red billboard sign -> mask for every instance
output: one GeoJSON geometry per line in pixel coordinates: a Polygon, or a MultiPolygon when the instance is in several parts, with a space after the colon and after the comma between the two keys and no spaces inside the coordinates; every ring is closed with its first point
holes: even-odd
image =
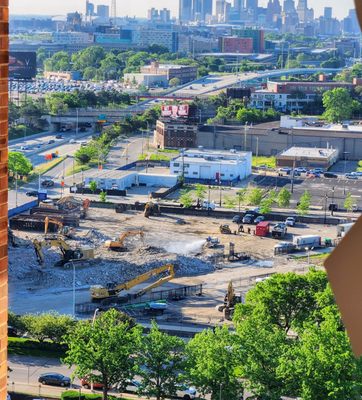
{"type": "Polygon", "coordinates": [[[161,116],[164,117],[176,118],[183,117],[188,117],[189,113],[189,105],[163,105],[161,111],[161,116]]]}

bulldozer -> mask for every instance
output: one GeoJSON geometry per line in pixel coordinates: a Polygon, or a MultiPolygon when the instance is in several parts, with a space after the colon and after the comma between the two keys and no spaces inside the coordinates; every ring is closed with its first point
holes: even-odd
{"type": "Polygon", "coordinates": [[[147,219],[148,218],[151,216],[158,216],[161,214],[160,209],[160,207],[158,203],[151,202],[147,202],[144,209],[144,215],[147,219]]]}
{"type": "Polygon", "coordinates": [[[220,233],[225,234],[232,234],[232,232],[229,225],[220,225],[219,227],[220,233]]]}
{"type": "Polygon", "coordinates": [[[236,296],[235,291],[231,280],[229,283],[227,292],[224,298],[224,302],[222,306],[217,306],[218,311],[223,312],[224,318],[227,320],[232,320],[235,308],[235,305],[239,304],[243,301],[242,300],[241,296],[236,296]]]}
{"type": "Polygon", "coordinates": [[[73,263],[79,266],[85,261],[90,261],[88,260],[94,259],[94,249],[87,247],[72,249],[70,247],[63,239],[58,238],[56,239],[45,239],[42,241],[34,240],[33,243],[39,265],[43,265],[45,261],[45,257],[43,252],[43,248],[57,247],[61,250],[62,257],[54,266],[58,267],[59,266],[66,268],[70,267],[73,263]]]}
{"type": "Polygon", "coordinates": [[[136,230],[138,231],[129,231],[125,232],[118,237],[120,238],[113,240],[107,240],[105,243],[105,248],[106,248],[113,251],[117,251],[119,252],[126,251],[127,249],[124,244],[126,238],[130,236],[133,236],[140,235],[143,240],[144,232],[140,230],[136,230]]]}
{"type": "MultiPolygon", "coordinates": [[[[98,302],[109,299],[117,299],[120,293],[125,290],[128,290],[160,274],[164,273],[168,273],[168,275],[161,278],[147,286],[141,289],[137,292],[131,297],[137,298],[142,296],[149,291],[173,279],[175,275],[174,268],[173,264],[169,264],[159,267],[140,275],[133,279],[124,283],[118,284],[111,283],[105,286],[95,285],[90,288],[91,298],[93,302],[98,302]]],[[[128,296],[125,298],[128,299],[128,296]]]]}

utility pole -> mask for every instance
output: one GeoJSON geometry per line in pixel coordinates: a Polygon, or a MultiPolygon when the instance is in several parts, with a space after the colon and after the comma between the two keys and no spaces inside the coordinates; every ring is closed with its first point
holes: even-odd
{"type": "Polygon", "coordinates": [[[256,159],[258,157],[259,149],[259,137],[256,137],[256,159]]]}
{"type": "Polygon", "coordinates": [[[248,123],[247,120],[244,126],[244,151],[246,151],[247,141],[247,127],[248,123]]]}
{"type": "Polygon", "coordinates": [[[295,192],[294,191],[294,181],[296,161],[296,157],[294,157],[293,163],[293,167],[291,181],[291,193],[295,192]]]}

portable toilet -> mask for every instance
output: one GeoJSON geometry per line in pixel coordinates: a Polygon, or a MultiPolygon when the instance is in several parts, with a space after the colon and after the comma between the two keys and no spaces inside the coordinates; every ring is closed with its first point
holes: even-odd
{"type": "Polygon", "coordinates": [[[261,221],[263,222],[258,223],[256,227],[256,233],[255,231],[256,236],[265,237],[269,234],[270,230],[270,222],[266,221],[261,221]]]}

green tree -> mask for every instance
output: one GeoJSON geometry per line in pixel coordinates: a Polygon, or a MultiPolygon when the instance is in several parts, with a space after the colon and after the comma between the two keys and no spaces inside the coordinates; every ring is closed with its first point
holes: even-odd
{"type": "Polygon", "coordinates": [[[301,326],[312,317],[314,321],[314,314],[319,308],[319,304],[315,293],[323,293],[327,286],[327,282],[326,273],[312,270],[307,275],[298,275],[294,273],[280,274],[276,274],[264,281],[259,283],[247,293],[245,304],[237,305],[234,316],[234,321],[236,324],[245,320],[252,315],[261,315],[264,320],[272,324],[287,333],[293,328],[301,326]]]}
{"type": "Polygon", "coordinates": [[[200,184],[196,184],[195,188],[196,196],[198,200],[199,201],[203,201],[205,199],[206,193],[206,187],[204,185],[200,184]]]}
{"type": "Polygon", "coordinates": [[[305,191],[303,194],[300,198],[298,206],[297,205],[297,210],[298,214],[303,215],[309,214],[308,213],[310,208],[311,202],[311,197],[310,193],[306,190],[305,191]]]}
{"type": "Polygon", "coordinates": [[[247,195],[247,190],[248,189],[244,188],[242,189],[241,189],[236,192],[236,196],[238,204],[239,211],[240,213],[241,205],[241,204],[245,202],[247,195]]]}
{"type": "Polygon", "coordinates": [[[11,172],[26,176],[32,171],[32,165],[29,159],[19,152],[11,152],[11,150],[8,154],[8,168],[11,172]]]}
{"type": "Polygon", "coordinates": [[[97,182],[95,181],[91,181],[89,184],[90,190],[94,193],[97,189],[97,182]]]}
{"type": "Polygon", "coordinates": [[[353,100],[348,90],[343,88],[337,88],[328,91],[323,94],[323,105],[325,109],[323,116],[327,121],[337,123],[351,118],[353,109],[353,100]]]}
{"type": "Polygon", "coordinates": [[[242,394],[243,389],[241,383],[238,379],[236,372],[238,361],[237,357],[239,352],[237,342],[234,336],[230,334],[226,326],[221,328],[217,327],[214,331],[206,330],[198,334],[188,343],[186,348],[187,360],[187,373],[189,381],[193,383],[203,396],[210,394],[212,400],[222,400],[235,399],[242,394]]]}
{"type": "Polygon", "coordinates": [[[286,188],[282,188],[278,194],[277,199],[277,200],[279,207],[284,208],[289,207],[290,204],[291,194],[286,188]]]}
{"type": "Polygon", "coordinates": [[[223,199],[223,202],[226,208],[230,209],[234,209],[236,207],[237,203],[237,199],[234,197],[229,196],[225,195],[223,199]]]}
{"type": "Polygon", "coordinates": [[[344,203],[344,208],[349,212],[351,212],[353,209],[354,202],[352,196],[350,192],[348,193],[347,194],[344,203]]]}
{"type": "Polygon", "coordinates": [[[99,195],[101,203],[102,202],[106,202],[107,200],[107,194],[106,192],[102,190],[99,195]]]}
{"type": "Polygon", "coordinates": [[[181,371],[183,371],[185,362],[184,355],[184,340],[161,332],[154,321],[149,334],[143,337],[137,361],[138,365],[143,367],[138,369],[138,373],[142,378],[141,385],[138,391],[141,395],[151,396],[159,400],[175,396],[182,378],[181,371]]]}
{"type": "Polygon", "coordinates": [[[175,77],[175,78],[170,79],[169,84],[170,87],[175,87],[180,85],[181,83],[180,79],[175,77]]]}
{"type": "Polygon", "coordinates": [[[99,381],[103,384],[103,399],[107,400],[108,396],[108,391],[110,386],[117,387],[120,391],[124,391],[127,386],[127,382],[134,377],[135,364],[137,360],[134,356],[140,346],[141,338],[141,328],[135,325],[133,320],[114,309],[110,309],[109,311],[103,312],[93,321],[89,320],[81,321],[76,325],[75,329],[66,336],[65,341],[69,348],[63,361],[68,366],[75,366],[74,375],[78,377],[88,376],[92,379],[99,381]]]}
{"type": "Polygon", "coordinates": [[[262,201],[263,193],[262,189],[258,188],[254,188],[250,190],[249,189],[247,197],[248,203],[250,205],[258,206],[261,202],[262,201]]]}
{"type": "Polygon", "coordinates": [[[279,375],[290,389],[291,395],[307,400],[321,400],[360,399],[362,394],[362,363],[361,358],[355,358],[352,353],[349,339],[345,331],[341,326],[339,313],[326,307],[324,311],[324,320],[318,325],[313,323],[304,326],[298,340],[290,349],[279,356],[280,364],[277,369],[279,375]]]}
{"type": "Polygon", "coordinates": [[[273,201],[271,198],[264,198],[260,203],[260,213],[262,214],[266,214],[270,213],[272,209],[273,201]]]}
{"type": "Polygon", "coordinates": [[[186,190],[181,190],[181,195],[179,199],[180,203],[186,208],[190,208],[193,204],[193,200],[192,196],[190,192],[186,190]]]}

